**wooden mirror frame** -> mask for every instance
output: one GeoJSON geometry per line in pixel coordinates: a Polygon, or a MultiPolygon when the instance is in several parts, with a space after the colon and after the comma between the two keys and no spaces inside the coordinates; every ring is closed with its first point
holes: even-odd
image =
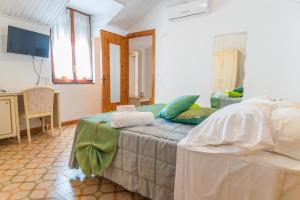
{"type": "Polygon", "coordinates": [[[155,66],[156,54],[155,56],[156,50],[156,33],[155,29],[152,29],[148,30],[137,32],[130,33],[126,35],[127,40],[135,38],[148,36],[152,36],[152,95],[150,99],[150,103],[153,104],[154,104],[155,100],[155,66]]]}

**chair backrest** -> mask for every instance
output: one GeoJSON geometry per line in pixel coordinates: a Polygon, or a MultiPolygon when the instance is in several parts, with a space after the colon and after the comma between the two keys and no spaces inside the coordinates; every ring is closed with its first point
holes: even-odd
{"type": "Polygon", "coordinates": [[[54,97],[55,90],[53,88],[47,87],[34,87],[36,88],[31,88],[27,90],[23,91],[24,105],[25,113],[26,115],[41,114],[52,113],[53,111],[54,97]]]}

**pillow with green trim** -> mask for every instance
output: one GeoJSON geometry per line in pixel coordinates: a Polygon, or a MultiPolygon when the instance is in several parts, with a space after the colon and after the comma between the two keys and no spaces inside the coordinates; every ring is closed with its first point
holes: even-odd
{"type": "Polygon", "coordinates": [[[176,117],[176,116],[190,108],[197,100],[199,97],[199,95],[189,95],[187,96],[183,96],[175,98],[175,99],[168,103],[166,107],[164,107],[163,111],[162,109],[159,116],[162,118],[168,119],[172,119],[176,117]]]}
{"type": "Polygon", "coordinates": [[[218,110],[212,108],[204,107],[202,108],[188,109],[188,110],[180,114],[172,120],[173,122],[186,124],[197,125],[201,123],[203,121],[213,113],[218,110]]]}

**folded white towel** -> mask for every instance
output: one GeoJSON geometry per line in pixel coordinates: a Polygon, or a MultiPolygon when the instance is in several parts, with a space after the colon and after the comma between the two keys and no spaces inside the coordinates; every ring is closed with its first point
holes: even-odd
{"type": "Polygon", "coordinates": [[[136,109],[135,105],[119,105],[121,106],[117,106],[117,112],[131,112],[136,111],[136,109]]]}
{"type": "Polygon", "coordinates": [[[153,113],[151,112],[114,112],[116,113],[112,113],[111,126],[114,128],[120,128],[133,126],[152,125],[154,122],[155,118],[153,113]]]}

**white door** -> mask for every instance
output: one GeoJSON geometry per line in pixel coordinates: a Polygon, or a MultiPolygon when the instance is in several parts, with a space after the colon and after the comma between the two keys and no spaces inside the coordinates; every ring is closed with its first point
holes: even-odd
{"type": "Polygon", "coordinates": [[[11,104],[11,100],[9,99],[0,99],[0,135],[11,134],[13,132],[12,127],[12,115],[11,104]]]}

